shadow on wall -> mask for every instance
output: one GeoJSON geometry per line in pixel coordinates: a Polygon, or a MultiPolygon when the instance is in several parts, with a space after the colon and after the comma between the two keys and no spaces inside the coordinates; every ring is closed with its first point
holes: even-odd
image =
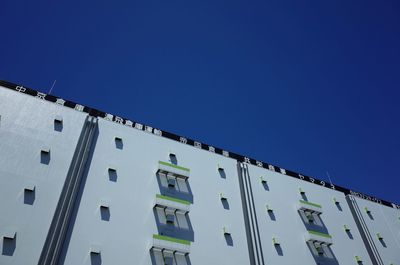
{"type": "Polygon", "coordinates": [[[169,157],[170,159],[168,160],[172,163],[171,164],[177,165],[178,163],[177,158],[175,154],[170,154],[169,157]]]}
{"type": "Polygon", "coordinates": [[[35,190],[24,189],[24,204],[30,205],[34,205],[33,204],[35,200],[35,190]]]}
{"type": "Polygon", "coordinates": [[[224,169],[223,168],[219,168],[218,171],[221,178],[226,179],[226,174],[224,169]]]}
{"type": "Polygon", "coordinates": [[[224,234],[225,239],[226,243],[228,246],[232,246],[234,245],[233,243],[233,239],[231,234],[224,234]]]}
{"type": "Polygon", "coordinates": [[[308,219],[303,211],[298,211],[298,213],[301,219],[307,230],[311,230],[322,233],[329,234],[328,230],[319,215],[314,214],[313,213],[312,218],[308,219]],[[309,220],[311,219],[312,221],[309,220]]]}
{"type": "Polygon", "coordinates": [[[63,123],[58,121],[55,121],[54,124],[54,130],[58,132],[61,132],[63,129],[63,123]]]}
{"type": "Polygon", "coordinates": [[[228,199],[223,199],[225,200],[221,200],[221,204],[222,202],[223,207],[225,210],[229,210],[230,209],[230,205],[229,204],[228,199]]]}
{"type": "Polygon", "coordinates": [[[273,221],[276,221],[276,217],[274,212],[272,211],[267,211],[268,214],[270,219],[273,221]]]}
{"type": "MultiPolygon", "coordinates": [[[[156,251],[150,250],[150,254],[151,260],[152,265],[163,265],[170,264],[166,262],[170,262],[169,259],[167,260],[164,255],[161,251],[156,251]]],[[[172,262],[176,262],[171,264],[173,264],[173,265],[177,264],[182,265],[192,265],[191,260],[190,262],[189,254],[184,255],[178,254],[173,254],[172,258],[172,262]]]]}
{"type": "Polygon", "coordinates": [[[176,184],[173,186],[168,185],[167,175],[163,174],[158,174],[160,173],[156,174],[156,175],[159,188],[161,194],[164,195],[184,200],[188,201],[192,204],[194,200],[191,188],[189,182],[189,181],[180,178],[176,178],[176,184]]]}
{"type": "Polygon", "coordinates": [[[15,234],[14,238],[11,238],[3,237],[3,244],[2,251],[2,255],[9,256],[13,256],[14,252],[15,252],[16,246],[17,234],[15,234]]]}
{"type": "Polygon", "coordinates": [[[367,213],[368,217],[372,220],[374,220],[374,218],[371,212],[368,211],[367,213]]]}
{"type": "Polygon", "coordinates": [[[164,211],[159,208],[154,207],[153,212],[155,217],[157,228],[159,234],[189,241],[194,242],[194,233],[192,225],[188,213],[175,218],[175,222],[172,224],[167,224],[164,216],[162,216],[164,211]]]}
{"type": "Polygon", "coordinates": [[[101,257],[101,253],[95,253],[91,252],[90,255],[90,257],[91,265],[101,265],[102,261],[101,257]]]}
{"type": "Polygon", "coordinates": [[[311,252],[316,263],[316,264],[333,265],[339,265],[339,263],[336,258],[330,247],[327,246],[323,246],[320,251],[320,253],[318,253],[317,249],[311,244],[313,243],[308,242],[307,245],[310,251],[311,252]]]}
{"type": "Polygon", "coordinates": [[[40,153],[40,162],[43,164],[48,165],[50,162],[50,151],[43,151],[43,149],[40,153]]]}
{"type": "Polygon", "coordinates": [[[101,220],[104,221],[109,221],[110,219],[110,211],[109,207],[100,206],[100,212],[101,220]]]}
{"type": "Polygon", "coordinates": [[[262,183],[264,190],[269,191],[270,190],[267,182],[265,181],[266,182],[262,182],[262,183]]]}
{"type": "Polygon", "coordinates": [[[277,245],[274,245],[276,251],[279,256],[283,256],[284,254],[283,255],[283,250],[280,244],[279,245],[275,244],[277,245]]]}
{"type": "Polygon", "coordinates": [[[117,171],[115,169],[109,168],[108,171],[109,180],[113,182],[117,182],[118,174],[117,176],[117,171]]]}
{"type": "Polygon", "coordinates": [[[349,239],[352,239],[353,241],[354,238],[350,230],[346,230],[346,234],[348,235],[349,239]]]}
{"type": "Polygon", "coordinates": [[[122,150],[123,148],[123,142],[122,138],[120,138],[116,137],[115,140],[115,147],[118,149],[122,150]]]}
{"type": "Polygon", "coordinates": [[[383,238],[380,238],[379,240],[383,247],[386,248],[387,248],[386,242],[385,242],[383,238]]]}

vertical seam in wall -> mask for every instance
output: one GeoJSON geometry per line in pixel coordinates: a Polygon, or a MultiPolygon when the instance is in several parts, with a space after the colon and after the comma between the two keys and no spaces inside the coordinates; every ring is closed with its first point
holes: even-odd
{"type": "Polygon", "coordinates": [[[93,137],[94,133],[94,129],[95,123],[98,120],[90,116],[91,121],[90,122],[89,134],[87,140],[83,149],[82,157],[78,160],[79,164],[77,173],[77,177],[75,179],[73,187],[69,201],[67,207],[65,217],[62,224],[59,240],[57,242],[55,252],[53,256],[52,264],[57,264],[58,259],[59,255],[60,249],[64,241],[66,230],[68,226],[70,219],[71,212],[75,203],[77,194],[82,177],[82,173],[84,169],[87,160],[88,154],[93,137]]]}
{"type": "Polygon", "coordinates": [[[258,224],[256,209],[254,201],[253,193],[251,184],[250,177],[248,169],[248,167],[246,164],[246,171],[247,179],[249,187],[250,193],[249,191],[250,201],[252,205],[254,217],[254,221],[255,231],[254,231],[257,247],[257,253],[261,261],[260,264],[264,265],[264,260],[261,242],[258,224]]]}
{"type": "Polygon", "coordinates": [[[242,166],[244,170],[244,176],[246,192],[246,200],[248,204],[249,214],[250,218],[250,222],[251,226],[250,227],[252,236],[253,248],[254,250],[255,248],[255,255],[256,259],[255,260],[257,264],[260,264],[259,256],[258,251],[257,241],[254,228],[254,219],[252,206],[250,200],[249,193],[247,176],[245,170],[244,166],[242,166]]]}
{"type": "Polygon", "coordinates": [[[374,242],[370,232],[359,207],[356,200],[353,198],[354,205],[359,217],[362,224],[365,229],[364,232],[365,232],[374,254],[377,260],[377,263],[381,264],[379,265],[384,265],[384,264],[377,248],[375,243],[374,242]]]}
{"type": "Polygon", "coordinates": [[[374,265],[383,265],[383,262],[375,245],[373,241],[368,228],[357,203],[353,196],[349,195],[345,197],[348,204],[359,231],[363,240],[364,244],[371,259],[374,265]]]}
{"type": "Polygon", "coordinates": [[[247,202],[246,198],[245,189],[243,181],[243,176],[242,172],[243,170],[240,162],[237,162],[237,166],[241,196],[244,218],[246,234],[248,248],[250,261],[250,265],[255,265],[254,246],[252,240],[250,224],[247,202]]]}
{"type": "Polygon", "coordinates": [[[97,118],[87,116],[80,135],[71,163],[55,212],[40,257],[38,264],[57,264],[60,248],[64,240],[66,229],[68,226],[72,207],[75,201],[77,190],[78,192],[82,173],[82,169],[86,163],[88,151],[90,147],[97,122],[97,118]]]}
{"type": "Polygon", "coordinates": [[[250,253],[254,256],[253,260],[254,264],[259,265],[264,265],[264,260],[258,226],[257,216],[254,202],[250,180],[250,176],[248,171],[248,167],[238,161],[240,165],[242,172],[243,172],[242,177],[243,192],[246,205],[246,210],[248,222],[249,226],[247,231],[248,233],[248,238],[250,238],[252,252],[250,253]]]}
{"type": "Polygon", "coordinates": [[[75,161],[81,151],[81,147],[82,143],[86,137],[87,123],[87,119],[86,119],[83,126],[80,137],[78,141],[76,149],[72,159],[70,168],[65,181],[52,221],[46,239],[38,264],[46,264],[53,250],[54,246],[53,242],[55,239],[62,214],[63,205],[64,205],[72,178],[73,173],[75,169],[75,161]]]}

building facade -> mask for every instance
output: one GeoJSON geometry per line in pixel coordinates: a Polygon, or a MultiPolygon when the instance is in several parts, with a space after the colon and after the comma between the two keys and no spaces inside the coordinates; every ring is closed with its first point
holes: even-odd
{"type": "Polygon", "coordinates": [[[398,205],[260,161],[94,109],[4,81],[0,81],[0,250],[0,264],[134,264],[147,265],[248,264],[254,265],[331,264],[400,265],[400,209],[398,205]]]}

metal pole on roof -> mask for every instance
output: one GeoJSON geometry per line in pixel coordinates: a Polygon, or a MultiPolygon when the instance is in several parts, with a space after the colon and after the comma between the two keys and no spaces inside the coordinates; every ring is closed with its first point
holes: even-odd
{"type": "Polygon", "coordinates": [[[54,81],[48,93],[49,94],[51,94],[52,90],[53,89],[55,85],[57,80],[54,80],[54,81]]]}

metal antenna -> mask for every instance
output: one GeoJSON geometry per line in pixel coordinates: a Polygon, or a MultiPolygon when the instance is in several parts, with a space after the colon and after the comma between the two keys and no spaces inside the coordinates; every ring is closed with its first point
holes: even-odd
{"type": "Polygon", "coordinates": [[[329,172],[327,170],[326,173],[330,182],[331,185],[332,183],[329,172]]]}
{"type": "Polygon", "coordinates": [[[48,94],[51,94],[51,92],[56,83],[57,79],[56,81],[55,79],[50,89],[48,94]]]}

